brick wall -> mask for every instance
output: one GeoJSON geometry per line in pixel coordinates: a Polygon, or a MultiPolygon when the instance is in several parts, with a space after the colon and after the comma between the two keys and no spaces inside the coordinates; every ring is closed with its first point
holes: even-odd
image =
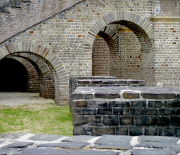
{"type": "Polygon", "coordinates": [[[94,42],[92,56],[92,75],[95,76],[109,76],[110,74],[110,51],[107,43],[102,37],[98,36],[97,36],[94,42]]]}

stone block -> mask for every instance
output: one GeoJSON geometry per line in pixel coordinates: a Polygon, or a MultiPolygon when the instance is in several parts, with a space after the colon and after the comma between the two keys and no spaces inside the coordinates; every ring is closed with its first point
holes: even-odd
{"type": "Polygon", "coordinates": [[[97,114],[106,115],[112,115],[112,109],[104,108],[99,108],[97,114]]]}
{"type": "Polygon", "coordinates": [[[115,107],[130,107],[130,102],[128,101],[115,101],[115,107]]]}
{"type": "Polygon", "coordinates": [[[156,109],[144,108],[146,109],[141,109],[140,115],[157,115],[157,109],[156,109]]]}
{"type": "Polygon", "coordinates": [[[89,118],[88,117],[80,116],[76,116],[74,117],[73,118],[73,123],[74,127],[76,125],[83,125],[88,123],[89,122],[89,118]]]}
{"type": "Polygon", "coordinates": [[[101,123],[101,116],[90,116],[90,123],[101,123]]]}
{"type": "Polygon", "coordinates": [[[94,129],[96,130],[95,131],[94,136],[98,136],[107,135],[115,135],[115,128],[106,128],[98,127],[94,129]]]}
{"type": "Polygon", "coordinates": [[[135,118],[135,125],[138,126],[148,126],[153,125],[152,116],[138,116],[136,117],[135,118]]]}
{"type": "Polygon", "coordinates": [[[82,85],[90,84],[90,80],[78,80],[78,86],[79,84],[82,85]]]}
{"type": "Polygon", "coordinates": [[[134,136],[144,135],[143,134],[143,128],[139,127],[134,127],[130,128],[130,130],[129,135],[134,136]]]}
{"type": "Polygon", "coordinates": [[[113,115],[123,115],[123,108],[113,108],[113,115]]]}
{"type": "Polygon", "coordinates": [[[131,91],[127,91],[129,92],[124,92],[123,95],[124,98],[127,99],[134,99],[139,98],[139,93],[138,93],[131,91]]]}
{"type": "Polygon", "coordinates": [[[118,122],[118,116],[103,116],[103,124],[106,125],[118,125],[119,120],[118,122]]]}
{"type": "Polygon", "coordinates": [[[175,115],[175,109],[166,109],[162,108],[164,109],[159,109],[159,115],[175,115]]]}
{"type": "Polygon", "coordinates": [[[148,128],[145,128],[145,133],[143,134],[148,135],[157,135],[157,128],[150,127],[146,127],[148,128]]]}
{"type": "Polygon", "coordinates": [[[84,99],[93,99],[93,94],[84,94],[84,99]]]}
{"type": "Polygon", "coordinates": [[[175,94],[161,93],[157,94],[159,93],[149,92],[151,93],[143,93],[142,91],[141,96],[145,99],[174,99],[176,95],[175,94]]]}
{"type": "Polygon", "coordinates": [[[72,100],[76,100],[83,99],[83,94],[72,94],[72,100]]]}
{"type": "Polygon", "coordinates": [[[126,108],[125,113],[125,115],[139,115],[140,113],[140,109],[138,108],[126,108]]]}
{"type": "Polygon", "coordinates": [[[111,101],[107,103],[107,107],[110,108],[115,107],[115,101],[111,101]]]}
{"type": "Polygon", "coordinates": [[[82,115],[96,115],[96,111],[98,111],[94,108],[85,108],[83,109],[82,110],[82,115]]]}
{"type": "Polygon", "coordinates": [[[117,127],[116,130],[116,134],[119,135],[128,135],[128,128],[126,127],[117,127]]]}
{"type": "Polygon", "coordinates": [[[77,115],[81,115],[81,108],[73,108],[73,116],[77,115]]]}
{"type": "Polygon", "coordinates": [[[178,136],[179,138],[180,134],[180,128],[176,128],[175,131],[175,136],[178,136]]]}
{"type": "Polygon", "coordinates": [[[76,107],[87,107],[87,101],[75,101],[74,103],[73,101],[73,106],[76,107]]]}
{"type": "Polygon", "coordinates": [[[163,101],[149,101],[148,103],[148,107],[161,108],[163,105],[163,101]]]}
{"type": "Polygon", "coordinates": [[[73,135],[83,135],[83,127],[79,126],[74,126],[73,129],[73,135]]]}
{"type": "Polygon", "coordinates": [[[172,101],[165,101],[165,103],[164,101],[165,107],[170,108],[180,107],[180,101],[178,100],[174,100],[172,101]]]}
{"type": "Polygon", "coordinates": [[[101,108],[107,108],[107,102],[105,101],[88,101],[88,105],[89,107],[93,107],[94,109],[94,107],[101,108]]]}
{"type": "Polygon", "coordinates": [[[173,127],[169,128],[160,128],[159,131],[159,136],[174,136],[175,134],[175,128],[171,128],[173,127]]]}
{"type": "Polygon", "coordinates": [[[134,118],[132,117],[121,117],[120,120],[120,125],[134,125],[134,118]]]}
{"type": "Polygon", "coordinates": [[[131,101],[131,106],[134,107],[143,108],[144,107],[145,109],[146,105],[146,101],[131,101]]]}
{"type": "Polygon", "coordinates": [[[159,126],[169,126],[170,125],[170,121],[168,117],[154,117],[153,120],[153,124],[159,126]]]}
{"type": "Polygon", "coordinates": [[[174,116],[173,115],[170,119],[170,125],[173,126],[180,126],[180,117],[174,116]]]}

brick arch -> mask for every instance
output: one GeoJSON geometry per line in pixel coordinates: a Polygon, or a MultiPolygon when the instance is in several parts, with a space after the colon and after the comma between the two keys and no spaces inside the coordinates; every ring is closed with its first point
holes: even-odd
{"type": "Polygon", "coordinates": [[[13,54],[17,56],[19,55],[28,59],[28,60],[33,59],[35,64],[39,64],[39,65],[43,64],[44,64],[44,67],[43,69],[43,65],[42,66],[42,70],[45,71],[46,71],[46,69],[50,70],[50,71],[53,75],[55,87],[55,100],[56,104],[61,105],[67,105],[68,103],[69,98],[67,97],[69,92],[68,91],[68,76],[65,70],[64,66],[62,62],[57,55],[48,48],[44,46],[37,44],[29,42],[19,42],[17,43],[12,43],[4,44],[4,46],[1,46],[0,49],[0,60],[9,55],[11,55],[13,54]],[[49,66],[47,67],[45,67],[45,66],[49,66]]]}
{"type": "Polygon", "coordinates": [[[152,79],[152,71],[151,66],[152,66],[151,62],[152,58],[152,47],[153,29],[151,23],[144,18],[132,12],[120,11],[116,12],[112,12],[105,15],[101,18],[96,21],[90,28],[87,35],[86,35],[84,48],[84,52],[88,52],[92,51],[93,43],[97,34],[107,25],[112,24],[120,24],[125,26],[132,30],[135,33],[139,40],[141,44],[142,58],[142,72],[141,79],[149,81],[148,82],[148,84],[150,84],[152,79]]]}

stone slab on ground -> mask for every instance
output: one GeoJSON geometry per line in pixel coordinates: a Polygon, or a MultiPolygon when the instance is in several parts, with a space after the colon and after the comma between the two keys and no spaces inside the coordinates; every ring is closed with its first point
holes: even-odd
{"type": "Polygon", "coordinates": [[[0,139],[17,139],[26,134],[13,133],[6,133],[4,134],[0,134],[0,139]]]}
{"type": "Polygon", "coordinates": [[[94,146],[93,147],[93,148],[102,149],[107,149],[105,148],[109,149],[122,150],[122,149],[124,150],[128,150],[133,148],[131,144],[130,143],[132,137],[130,136],[121,136],[115,135],[117,136],[109,135],[104,135],[96,141],[94,146]]]}
{"type": "Polygon", "coordinates": [[[132,151],[132,155],[175,155],[180,152],[180,149],[179,151],[176,149],[142,149],[144,150],[140,149],[136,149],[132,151]]]}
{"type": "Polygon", "coordinates": [[[136,147],[140,147],[153,148],[180,148],[180,144],[177,144],[177,143],[179,139],[180,138],[172,137],[166,137],[158,136],[160,137],[156,136],[140,136],[139,135],[138,140],[140,144],[137,144],[136,147]]]}
{"type": "Polygon", "coordinates": [[[61,141],[64,142],[86,142],[93,139],[94,138],[96,137],[83,135],[81,136],[75,136],[66,138],[61,141]]]}
{"type": "Polygon", "coordinates": [[[0,145],[4,143],[6,141],[4,140],[0,140],[0,145]]]}
{"type": "Polygon", "coordinates": [[[32,142],[16,142],[18,143],[13,143],[5,146],[2,148],[25,148],[29,146],[35,144],[32,142]]]}
{"type": "Polygon", "coordinates": [[[86,142],[71,142],[69,143],[46,143],[38,145],[37,147],[54,147],[72,149],[78,149],[78,150],[83,148],[88,145],[90,144],[86,142]]]}
{"type": "Polygon", "coordinates": [[[45,135],[41,134],[39,135],[35,135],[29,138],[29,140],[40,141],[54,141],[59,139],[63,137],[64,137],[66,136],[54,135],[45,135]]]}
{"type": "Polygon", "coordinates": [[[16,155],[85,155],[83,154],[90,155],[96,155],[94,154],[99,155],[118,155],[118,153],[116,152],[100,151],[91,151],[75,150],[63,150],[51,149],[47,148],[43,149],[33,148],[28,148],[30,149],[25,149],[20,153],[16,155]]]}

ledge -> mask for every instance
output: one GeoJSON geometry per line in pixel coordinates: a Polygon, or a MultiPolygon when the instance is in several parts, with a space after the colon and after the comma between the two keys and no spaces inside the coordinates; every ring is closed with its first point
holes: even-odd
{"type": "Polygon", "coordinates": [[[151,16],[150,19],[154,22],[180,22],[180,17],[176,17],[166,16],[151,16]]]}

